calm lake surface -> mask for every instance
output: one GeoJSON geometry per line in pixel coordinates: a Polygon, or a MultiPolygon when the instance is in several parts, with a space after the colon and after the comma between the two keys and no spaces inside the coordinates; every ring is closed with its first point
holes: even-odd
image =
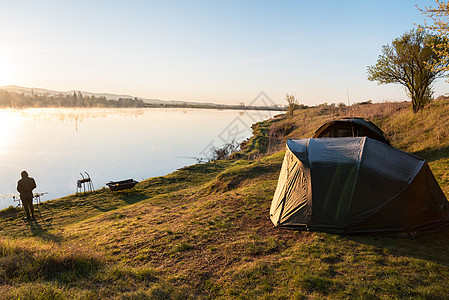
{"type": "Polygon", "coordinates": [[[20,110],[0,109],[0,195],[0,209],[16,204],[7,194],[16,192],[16,185],[22,170],[26,170],[36,181],[37,185],[35,192],[46,192],[41,201],[57,198],[75,193],[77,180],[82,179],[80,173],[87,172],[92,179],[95,189],[103,188],[107,182],[132,178],[138,181],[152,177],[165,175],[179,168],[196,163],[197,159],[210,157],[210,147],[218,147],[233,139],[239,142],[251,136],[252,132],[250,126],[254,123],[284,112],[191,109],[61,109],[38,108],[20,110]]]}

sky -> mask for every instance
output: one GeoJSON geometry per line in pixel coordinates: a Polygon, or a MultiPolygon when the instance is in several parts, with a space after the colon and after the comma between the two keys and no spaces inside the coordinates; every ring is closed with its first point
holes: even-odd
{"type": "MultiPolygon", "coordinates": [[[[374,65],[381,52],[382,46],[424,22],[424,17],[415,6],[423,7],[433,5],[435,1],[391,0],[362,1],[358,0],[237,1],[233,0],[219,1],[139,1],[135,0],[119,1],[63,1],[51,0],[29,1],[0,1],[0,86],[14,85],[63,91],[71,90],[132,95],[140,98],[235,104],[243,103],[250,104],[263,91],[274,103],[286,104],[285,94],[294,94],[300,103],[310,105],[325,103],[351,103],[370,100],[377,102],[407,100],[407,95],[401,85],[381,85],[367,80],[367,66],[374,65]]],[[[435,97],[449,92],[448,83],[441,79],[434,85],[435,97]]]]}

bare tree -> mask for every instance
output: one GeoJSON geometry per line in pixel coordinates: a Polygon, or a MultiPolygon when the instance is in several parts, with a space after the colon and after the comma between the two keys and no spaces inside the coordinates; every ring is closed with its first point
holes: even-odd
{"type": "Polygon", "coordinates": [[[287,94],[286,96],[286,100],[288,104],[288,106],[287,110],[291,117],[292,116],[293,116],[295,110],[299,108],[299,104],[294,95],[291,95],[287,94]]]}

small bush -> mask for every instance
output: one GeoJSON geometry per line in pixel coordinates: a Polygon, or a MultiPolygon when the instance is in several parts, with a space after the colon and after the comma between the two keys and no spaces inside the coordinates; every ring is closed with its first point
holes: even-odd
{"type": "Polygon", "coordinates": [[[230,155],[238,151],[241,145],[234,140],[231,140],[220,147],[216,147],[212,146],[211,149],[212,157],[211,155],[210,160],[224,160],[230,157],[230,155]]]}

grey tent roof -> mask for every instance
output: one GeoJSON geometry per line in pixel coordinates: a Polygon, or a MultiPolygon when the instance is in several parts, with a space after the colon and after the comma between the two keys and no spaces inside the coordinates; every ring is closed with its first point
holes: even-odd
{"type": "Polygon", "coordinates": [[[372,122],[363,118],[355,117],[350,117],[346,118],[342,118],[327,122],[315,131],[314,138],[331,137],[349,137],[366,136],[377,140],[390,145],[390,143],[387,138],[384,132],[372,122]]]}
{"type": "Polygon", "coordinates": [[[412,234],[437,230],[449,224],[449,207],[448,202],[425,160],[368,137],[351,137],[347,138],[328,138],[287,140],[287,148],[277,186],[270,209],[270,217],[275,226],[298,229],[342,233],[375,233],[412,234]]]}

